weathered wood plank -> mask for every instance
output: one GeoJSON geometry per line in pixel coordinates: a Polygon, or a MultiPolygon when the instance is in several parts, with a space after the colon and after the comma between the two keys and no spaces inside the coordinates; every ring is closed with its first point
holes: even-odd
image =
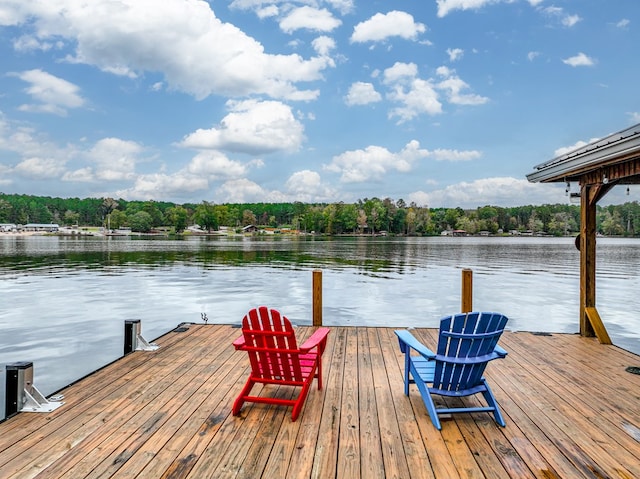
{"type": "MultiPolygon", "coordinates": [[[[212,409],[218,406],[221,400],[226,399],[226,390],[218,386],[226,380],[230,385],[237,381],[244,371],[233,360],[233,348],[220,348],[219,353],[198,379],[201,379],[200,386],[191,397],[181,394],[174,399],[180,403],[174,414],[159,429],[113,476],[121,479],[138,477],[157,477],[161,475],[160,469],[164,470],[175,459],[190,437],[196,433],[200,425],[205,422],[219,420],[220,415],[212,413],[212,409]],[[155,464],[155,471],[147,468],[150,464],[155,464]]],[[[228,405],[228,399],[223,405],[228,405]]]]}
{"type": "MultiPolygon", "coordinates": [[[[50,465],[59,458],[64,457],[63,461],[58,461],[56,467],[58,471],[68,463],[73,464],[73,457],[81,457],[104,440],[103,432],[106,426],[126,422],[128,415],[136,401],[145,402],[158,393],[162,391],[164,387],[154,388],[153,382],[136,381],[141,374],[139,370],[145,362],[144,358],[134,370],[127,372],[123,381],[116,363],[105,369],[100,374],[105,385],[104,391],[97,389],[92,390],[94,396],[87,396],[87,401],[92,403],[91,408],[84,414],[76,416],[74,408],[65,406],[55,411],[51,416],[50,423],[59,419],[61,426],[56,430],[56,434],[38,434],[27,439],[26,444],[34,444],[34,447],[25,448],[10,462],[2,466],[8,478],[12,477],[11,470],[16,470],[16,476],[21,478],[32,477],[50,465]],[[113,391],[107,386],[114,382],[121,386],[113,391]],[[87,447],[86,438],[93,438],[98,443],[92,443],[87,447]],[[31,464],[30,473],[24,470],[25,464],[31,464]]],[[[127,360],[131,356],[146,356],[146,374],[143,378],[150,377],[156,367],[158,376],[172,382],[171,370],[163,365],[163,356],[171,353],[170,347],[153,352],[142,352],[133,354],[123,359],[127,360]]],[[[83,389],[74,385],[70,394],[65,390],[65,400],[69,398],[71,405],[80,403],[83,389]]],[[[179,366],[192,360],[189,356],[176,355],[175,360],[179,366]]],[[[61,472],[57,472],[49,477],[58,477],[61,472]]],[[[203,341],[196,335],[197,341],[203,341]]],[[[45,433],[51,428],[45,427],[45,433]]]]}
{"type": "MultiPolygon", "coordinates": [[[[95,478],[144,479],[150,477],[172,479],[212,477],[321,478],[329,477],[484,478],[554,478],[640,477],[640,446],[637,433],[640,422],[640,376],[625,373],[626,366],[640,364],[640,358],[617,347],[600,345],[595,339],[563,334],[546,336],[506,332],[500,342],[509,353],[505,360],[492,362],[485,372],[507,421],[506,429],[496,425],[489,413],[460,414],[444,421],[442,433],[433,426],[415,386],[411,386],[409,398],[403,394],[403,360],[392,328],[332,327],[324,357],[324,388],[320,392],[313,386],[298,421],[290,422],[291,408],[249,403],[238,418],[231,415],[231,406],[248,374],[244,356],[230,345],[240,331],[227,325],[193,325],[185,333],[170,333],[156,340],[162,348],[152,353],[134,353],[63,390],[67,404],[50,414],[20,414],[0,424],[0,478],[79,479],[95,478]]],[[[437,341],[437,330],[417,328],[413,333],[432,349],[437,341]]],[[[257,387],[256,394],[291,395],[291,388],[257,387]]],[[[482,404],[481,398],[464,398],[446,403],[482,404]]],[[[308,336],[314,328],[300,326],[300,338],[308,336]]]]}
{"type": "MultiPolygon", "coordinates": [[[[384,478],[383,458],[381,446],[380,429],[378,417],[378,406],[375,394],[373,366],[369,352],[371,351],[369,332],[369,328],[358,328],[358,383],[359,405],[358,411],[359,419],[359,430],[361,477],[369,479],[384,478]]],[[[375,335],[372,341],[377,341],[375,335]]]]}
{"type": "Polygon", "coordinates": [[[396,416],[409,471],[411,477],[429,479],[435,477],[430,463],[428,451],[432,448],[432,442],[424,442],[417,423],[411,400],[404,395],[403,388],[404,361],[403,356],[400,352],[397,338],[391,329],[368,329],[368,335],[372,337],[371,341],[375,341],[375,336],[379,339],[390,386],[392,392],[396,416]]]}
{"type": "MultiPolygon", "coordinates": [[[[427,411],[424,403],[418,391],[416,386],[411,386],[410,389],[409,399],[416,418],[418,428],[427,452],[433,473],[436,479],[455,479],[463,477],[458,470],[447,446],[444,437],[433,425],[427,411]]],[[[437,340],[437,333],[434,335],[430,335],[428,330],[418,329],[411,332],[424,343],[433,347],[437,340]]],[[[398,356],[399,366],[402,372],[404,368],[402,356],[398,356]]],[[[395,350],[399,352],[397,339],[394,343],[395,350]]]]}
{"type": "Polygon", "coordinates": [[[305,405],[304,410],[298,420],[300,424],[293,448],[290,452],[288,462],[271,459],[267,465],[263,474],[267,478],[285,477],[293,479],[310,477],[311,471],[313,466],[315,450],[317,449],[319,440],[324,441],[319,435],[320,424],[322,420],[325,398],[327,391],[327,380],[335,363],[331,361],[336,343],[335,332],[333,329],[329,335],[323,359],[323,390],[317,390],[317,384],[314,383],[315,390],[310,392],[305,405]]]}
{"type": "MultiPolygon", "coordinates": [[[[126,404],[122,405],[109,421],[103,421],[99,429],[78,444],[71,453],[66,454],[65,461],[57,462],[58,470],[52,468],[40,475],[43,479],[48,477],[61,479],[90,471],[92,475],[103,474],[109,477],[123,465],[170,417],[173,413],[181,408],[185,398],[189,399],[191,395],[203,382],[192,380],[196,377],[204,377],[205,372],[211,367],[210,360],[205,354],[210,350],[206,335],[200,335],[197,341],[190,342],[188,350],[175,349],[171,351],[166,350],[165,354],[173,353],[177,360],[173,370],[177,377],[172,374],[156,374],[156,367],[158,372],[171,371],[163,358],[138,383],[138,391],[144,390],[143,395],[129,396],[126,404]],[[63,475],[59,469],[64,463],[68,466],[74,464],[72,469],[63,475]],[[107,428],[108,432],[104,433],[101,428],[107,428]],[[106,474],[107,469],[112,473],[106,474]]],[[[215,337],[219,339],[220,333],[215,337]]]]}
{"type": "Polygon", "coordinates": [[[323,406],[322,418],[319,428],[319,440],[315,452],[314,460],[310,477],[314,479],[333,478],[336,474],[339,442],[339,430],[342,402],[342,387],[345,371],[345,366],[347,335],[347,328],[334,328],[329,336],[334,338],[335,344],[331,360],[330,372],[326,382],[325,400],[323,406]]]}
{"type": "Polygon", "coordinates": [[[346,479],[360,477],[360,447],[358,430],[360,426],[359,419],[358,395],[359,391],[358,378],[358,346],[357,329],[350,328],[347,332],[345,359],[345,370],[342,385],[341,410],[339,425],[339,435],[338,442],[339,446],[337,459],[341,467],[337,469],[336,479],[346,479]]]}
{"type": "Polygon", "coordinates": [[[382,352],[382,346],[378,337],[371,335],[369,343],[369,351],[372,365],[376,399],[376,403],[380,405],[378,409],[378,415],[385,476],[389,478],[396,478],[401,479],[410,477],[410,473],[405,452],[403,448],[403,443],[394,405],[394,397],[404,396],[402,388],[392,391],[382,352]]]}

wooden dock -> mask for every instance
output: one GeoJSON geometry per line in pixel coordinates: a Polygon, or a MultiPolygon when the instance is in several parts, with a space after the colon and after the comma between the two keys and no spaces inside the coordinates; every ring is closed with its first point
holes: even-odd
{"type": "MultiPolygon", "coordinates": [[[[0,475],[1,479],[176,478],[320,478],[446,478],[640,478],[640,376],[624,371],[629,366],[640,366],[640,357],[616,347],[600,345],[597,341],[567,334],[540,335],[524,332],[506,332],[499,343],[509,352],[508,358],[490,363],[486,375],[504,413],[507,428],[498,427],[489,414],[459,415],[444,421],[442,432],[434,428],[415,387],[408,398],[402,391],[402,360],[392,328],[332,327],[324,360],[325,388],[312,389],[298,422],[290,422],[290,408],[258,404],[246,404],[240,417],[231,416],[231,406],[248,374],[247,354],[235,351],[231,344],[240,331],[230,325],[189,325],[187,330],[176,329],[155,341],[162,347],[155,352],[134,352],[63,390],[65,405],[51,413],[21,413],[0,424],[0,475]]],[[[437,330],[419,329],[413,332],[428,344],[435,345],[437,330]]],[[[263,394],[289,395],[278,388],[264,388],[263,394]]],[[[300,327],[297,332],[302,339],[312,333],[312,327],[300,327]]]]}

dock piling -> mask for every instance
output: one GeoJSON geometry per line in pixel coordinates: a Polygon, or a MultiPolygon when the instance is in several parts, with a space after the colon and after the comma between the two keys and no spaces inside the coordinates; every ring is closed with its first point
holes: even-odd
{"type": "Polygon", "coordinates": [[[141,332],[141,320],[137,319],[133,320],[125,320],[124,331],[124,356],[136,350],[151,351],[157,350],[159,346],[153,343],[150,343],[143,338],[141,332]]]}
{"type": "Polygon", "coordinates": [[[471,269],[462,269],[462,286],[461,313],[467,313],[473,310],[473,303],[472,299],[473,293],[473,283],[472,279],[473,273],[471,269]]]}
{"type": "Polygon", "coordinates": [[[9,418],[20,412],[50,412],[65,404],[60,401],[49,401],[44,396],[35,386],[33,380],[33,363],[24,361],[6,365],[5,418],[9,418]]]}
{"type": "Polygon", "coordinates": [[[312,299],[313,307],[312,305],[313,314],[313,318],[312,322],[313,326],[322,326],[323,322],[322,313],[322,270],[313,270],[312,299]]]}

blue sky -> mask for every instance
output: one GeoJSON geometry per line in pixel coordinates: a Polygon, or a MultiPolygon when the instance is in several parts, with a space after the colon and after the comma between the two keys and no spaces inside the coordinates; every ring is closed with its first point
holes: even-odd
{"type": "MultiPolygon", "coordinates": [[[[350,202],[373,197],[398,199],[424,206],[473,208],[489,204],[503,206],[566,202],[565,185],[529,184],[524,176],[536,165],[578,146],[640,122],[637,47],[640,43],[640,3],[635,0],[597,0],[232,0],[0,0],[0,188],[1,192],[68,197],[98,197],[185,202],[350,202]]],[[[640,190],[632,188],[630,197],[615,189],[606,199],[610,203],[638,200],[640,190]]]]}

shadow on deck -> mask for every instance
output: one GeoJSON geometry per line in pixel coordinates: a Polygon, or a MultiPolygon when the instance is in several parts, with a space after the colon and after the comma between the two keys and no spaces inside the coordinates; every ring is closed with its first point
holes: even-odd
{"type": "MultiPolygon", "coordinates": [[[[248,357],[230,346],[240,331],[228,325],[192,325],[184,332],[171,332],[155,341],[162,347],[154,352],[134,352],[63,390],[66,405],[49,414],[22,413],[0,424],[0,475],[3,479],[48,478],[271,478],[485,478],[640,478],[640,376],[624,371],[629,366],[640,366],[639,356],[574,335],[505,332],[500,343],[510,353],[505,360],[491,362],[486,374],[505,416],[506,428],[498,427],[489,414],[458,415],[444,421],[441,433],[433,427],[415,386],[407,398],[402,387],[402,358],[392,328],[332,327],[324,360],[325,389],[312,388],[299,421],[290,422],[290,409],[259,404],[246,404],[239,418],[231,416],[231,406],[248,374],[248,357]]],[[[436,345],[437,330],[419,328],[413,332],[427,344],[436,345]]],[[[274,387],[263,389],[263,394],[285,395],[290,393],[274,387]]],[[[298,337],[307,337],[314,328],[299,327],[298,337]]]]}

